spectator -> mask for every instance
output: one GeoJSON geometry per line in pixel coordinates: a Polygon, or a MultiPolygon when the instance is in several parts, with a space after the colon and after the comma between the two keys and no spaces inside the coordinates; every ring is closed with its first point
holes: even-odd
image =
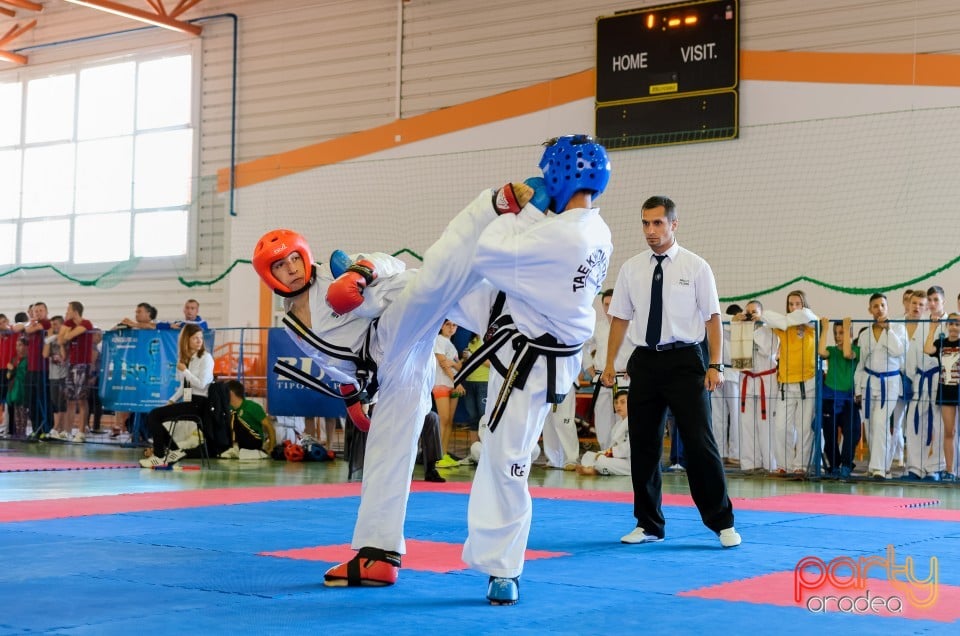
{"type": "Polygon", "coordinates": [[[15,356],[18,335],[12,331],[8,317],[0,312],[0,439],[9,435],[10,411],[5,407],[8,390],[7,372],[7,366],[15,356]]]}
{"type": "Polygon", "coordinates": [[[263,451],[265,444],[272,449],[276,440],[276,434],[264,410],[260,404],[246,398],[244,385],[236,380],[229,380],[227,384],[231,414],[230,422],[232,446],[218,456],[222,458],[247,460],[262,459],[269,459],[269,455],[263,451]]]}
{"type": "Polygon", "coordinates": [[[821,321],[821,331],[818,356],[827,361],[827,370],[823,381],[822,406],[822,425],[824,440],[824,456],[829,476],[844,479],[849,478],[854,467],[854,447],[860,438],[861,424],[858,405],[854,402],[854,374],[859,358],[859,348],[852,343],[851,319],[847,317],[833,324],[833,337],[835,345],[828,347],[829,318],[823,317],[821,321]],[[838,429],[841,436],[841,444],[838,449],[837,439],[838,429]]]}
{"type": "Polygon", "coordinates": [[[83,442],[82,431],[78,439],[73,439],[73,435],[67,432],[66,416],[65,379],[68,372],[68,364],[57,335],[62,327],[64,321],[62,316],[57,315],[51,318],[52,327],[45,338],[42,354],[47,363],[50,416],[52,427],[47,436],[56,439],[83,442]]]}
{"type": "Polygon", "coordinates": [[[886,464],[886,472],[891,472],[892,467],[904,468],[905,439],[904,432],[904,420],[914,394],[913,375],[908,361],[914,357],[910,354],[917,349],[923,350],[926,331],[919,328],[921,322],[927,306],[927,294],[923,289],[913,290],[905,302],[907,310],[904,315],[904,326],[907,338],[906,349],[901,364],[901,380],[902,388],[901,395],[894,410],[891,443],[888,449],[886,464]]]}
{"type": "MultiPolygon", "coordinates": [[[[724,381],[711,397],[712,430],[725,466],[740,468],[739,414],[741,378],[739,369],[733,365],[731,345],[731,327],[729,323],[723,325],[723,347],[724,381]]],[[[724,314],[731,318],[743,311],[739,305],[733,304],[726,307],[724,314]]]]}
{"type": "Polygon", "coordinates": [[[889,422],[901,390],[900,375],[902,357],[906,349],[906,333],[902,324],[890,324],[887,313],[887,300],[883,294],[875,293],[870,297],[869,310],[874,319],[873,323],[859,334],[857,342],[861,355],[856,372],[855,395],[863,401],[870,453],[869,472],[874,479],[887,479],[886,466],[887,450],[890,439],[889,422]]]}
{"type": "Polygon", "coordinates": [[[453,420],[459,398],[464,391],[463,385],[455,385],[453,379],[462,366],[455,347],[450,339],[457,329],[457,325],[449,320],[445,320],[435,341],[434,350],[436,362],[436,374],[432,393],[440,420],[440,430],[442,457],[437,463],[437,468],[448,468],[458,466],[460,462],[449,454],[449,447],[453,429],[453,420]]]}
{"type": "Polygon", "coordinates": [[[185,303],[183,309],[184,320],[171,322],[167,321],[156,322],[157,329],[174,329],[178,330],[187,324],[195,324],[203,330],[209,329],[207,323],[199,314],[199,302],[194,299],[188,299],[185,303]]]}
{"type": "Polygon", "coordinates": [[[809,323],[818,321],[817,317],[809,308],[805,292],[801,290],[795,290],[788,293],[786,300],[786,316],[769,311],[765,315],[765,320],[780,340],[778,372],[779,393],[774,410],[773,452],[779,474],[790,472],[797,476],[804,476],[809,468],[814,440],[813,433],[813,423],[815,415],[815,381],[816,363],[815,330],[809,323]]]}
{"type": "Polygon", "coordinates": [[[135,318],[133,319],[126,317],[117,324],[116,328],[157,329],[156,316],[157,318],[157,309],[149,303],[141,302],[135,307],[135,318]]]}
{"type": "Polygon", "coordinates": [[[64,388],[65,392],[67,410],[66,427],[76,430],[74,441],[82,441],[88,420],[88,396],[91,371],[94,359],[93,326],[91,322],[83,318],[84,305],[78,301],[70,301],[67,306],[66,319],[58,334],[58,340],[65,349],[69,366],[64,388]]]}
{"type": "Polygon", "coordinates": [[[600,448],[609,448],[612,443],[612,430],[618,419],[613,404],[614,391],[620,387],[629,385],[626,375],[626,365],[632,351],[625,341],[615,359],[616,378],[614,387],[606,387],[598,380],[605,362],[607,353],[607,343],[610,327],[609,309],[613,298],[613,289],[607,289],[601,295],[602,314],[597,313],[593,335],[584,346],[584,356],[582,365],[594,384],[594,394],[592,408],[594,430],[600,448]]]}
{"type": "MultiPolygon", "coordinates": [[[[487,386],[489,378],[490,360],[486,360],[479,367],[467,375],[463,383],[465,390],[464,405],[467,415],[467,423],[470,437],[469,439],[470,445],[479,440],[479,422],[485,411],[487,398],[487,386]]],[[[461,360],[467,360],[482,344],[482,339],[474,333],[466,348],[461,353],[461,360]]],[[[462,462],[472,463],[472,456],[468,455],[462,462]]]]}
{"type": "Polygon", "coordinates": [[[51,425],[49,395],[47,388],[47,365],[42,353],[45,339],[52,325],[48,317],[47,305],[43,302],[38,302],[31,305],[28,313],[30,322],[13,326],[15,331],[19,328],[28,340],[26,393],[33,430],[32,434],[39,438],[46,435],[51,425]]]}
{"type": "Polygon", "coordinates": [[[174,420],[183,415],[199,416],[203,421],[207,420],[208,388],[213,381],[213,358],[205,348],[202,329],[195,325],[186,325],[180,332],[178,340],[179,357],[176,375],[178,388],[165,405],[154,409],[148,414],[147,426],[153,440],[152,453],[149,448],[140,464],[145,468],[174,463],[186,456],[182,449],[175,448],[167,449],[168,445],[176,446],[163,423],[174,420]]]}
{"type": "MultiPolygon", "coordinates": [[[[130,328],[137,329],[156,329],[157,308],[146,302],[141,302],[136,306],[134,320],[126,317],[121,320],[113,329],[120,329],[130,328]]],[[[111,438],[120,438],[122,442],[126,437],[129,430],[128,424],[129,412],[117,411],[115,414],[115,424],[111,433],[111,438]]]]}
{"type": "Polygon", "coordinates": [[[930,332],[935,331],[935,338],[945,337],[944,305],[945,293],[942,287],[935,285],[927,289],[927,306],[929,310],[929,321],[921,321],[914,338],[920,337],[920,347],[908,347],[906,365],[907,373],[913,380],[913,398],[910,402],[906,417],[906,470],[902,478],[908,481],[921,480],[931,482],[939,482],[941,473],[945,470],[944,456],[942,448],[943,423],[936,397],[940,371],[939,360],[924,353],[924,346],[930,332]]]}
{"type": "Polygon", "coordinates": [[[26,337],[19,337],[16,341],[15,355],[7,364],[5,373],[8,385],[7,402],[11,411],[9,418],[8,433],[11,437],[21,437],[27,435],[30,424],[29,416],[28,365],[27,359],[28,353],[28,343],[26,337]]]}
{"type": "Polygon", "coordinates": [[[614,442],[610,447],[598,452],[589,451],[585,453],[576,468],[577,473],[583,475],[630,475],[630,448],[628,418],[627,391],[621,390],[616,393],[614,401],[614,408],[619,419],[613,430],[612,435],[614,442]]]}
{"type": "Polygon", "coordinates": [[[103,405],[99,393],[99,378],[100,374],[99,367],[99,363],[101,352],[103,334],[101,330],[95,327],[91,332],[91,360],[89,368],[88,385],[88,414],[92,416],[92,423],[89,429],[95,433],[101,432],[101,421],[103,413],[103,405]]]}
{"type": "Polygon", "coordinates": [[[769,327],[765,325],[763,305],[756,299],[746,304],[746,311],[733,316],[731,326],[731,338],[738,340],[750,337],[751,358],[739,358],[741,366],[740,413],[740,466],[742,471],[763,473],[776,471],[778,467],[773,455],[773,413],[777,384],[777,357],[779,353],[779,341],[769,327]]]}
{"type": "Polygon", "coordinates": [[[960,400],[960,313],[952,312],[947,317],[946,337],[938,337],[936,330],[931,329],[925,342],[924,351],[927,355],[935,357],[939,361],[940,371],[940,381],[937,394],[937,403],[940,408],[943,424],[943,451],[946,469],[940,473],[940,480],[946,482],[956,482],[956,423],[958,407],[960,400]]]}

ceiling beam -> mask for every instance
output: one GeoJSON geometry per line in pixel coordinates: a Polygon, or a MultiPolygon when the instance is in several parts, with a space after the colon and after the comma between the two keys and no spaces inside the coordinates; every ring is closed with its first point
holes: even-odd
{"type": "MultiPolygon", "coordinates": [[[[120,4],[111,0],[64,0],[70,3],[96,9],[156,26],[196,36],[201,35],[202,27],[187,22],[181,21],[159,12],[155,14],[120,4]]],[[[162,4],[158,0],[154,3],[162,11],[164,11],[162,4]]]]}
{"type": "Polygon", "coordinates": [[[12,27],[2,36],[0,36],[0,60],[4,60],[21,65],[25,65],[29,59],[25,56],[2,50],[2,47],[4,47],[17,38],[35,27],[37,23],[36,18],[23,26],[16,24],[12,27]]]}
{"type": "Polygon", "coordinates": [[[29,0],[0,0],[1,3],[13,6],[17,8],[39,12],[43,11],[43,6],[29,0]]]}
{"type": "Polygon", "coordinates": [[[28,61],[28,58],[22,55],[6,51],[0,50],[0,60],[8,61],[9,62],[20,65],[26,65],[28,61]]]}

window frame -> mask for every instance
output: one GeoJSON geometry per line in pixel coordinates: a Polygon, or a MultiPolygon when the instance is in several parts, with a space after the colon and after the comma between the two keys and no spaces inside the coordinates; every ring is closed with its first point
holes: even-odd
{"type": "MultiPolygon", "coordinates": [[[[201,161],[202,43],[198,39],[118,51],[89,52],[81,57],[33,64],[8,70],[0,70],[0,83],[20,82],[20,128],[17,144],[0,148],[21,152],[19,181],[21,193],[17,217],[0,221],[16,226],[16,252],[14,262],[0,266],[0,272],[25,267],[34,268],[40,265],[47,265],[76,274],[99,274],[125,262],[139,259],[138,271],[169,272],[196,268],[198,260],[198,240],[200,203],[201,161]],[[27,111],[27,84],[33,79],[70,73],[75,74],[72,135],[70,140],[76,161],[78,144],[82,142],[78,137],[80,71],[130,60],[139,64],[178,55],[191,55],[190,102],[190,120],[187,124],[137,131],[135,122],[131,134],[135,147],[137,136],[162,131],[191,130],[190,200],[183,206],[136,209],[132,191],[129,208],[119,211],[130,213],[129,256],[127,260],[76,264],[74,244],[76,219],[91,213],[77,213],[76,200],[78,171],[75,165],[71,209],[69,214],[58,216],[24,217],[22,192],[24,181],[24,157],[27,149],[64,142],[25,143],[27,111]],[[134,253],[137,213],[186,209],[187,219],[186,253],[181,255],[137,257],[134,253]],[[55,219],[70,219],[69,260],[26,264],[22,259],[21,248],[24,222],[55,219]]],[[[136,72],[134,78],[135,96],[139,97],[136,72]]],[[[136,151],[130,168],[135,171],[136,151]]]]}

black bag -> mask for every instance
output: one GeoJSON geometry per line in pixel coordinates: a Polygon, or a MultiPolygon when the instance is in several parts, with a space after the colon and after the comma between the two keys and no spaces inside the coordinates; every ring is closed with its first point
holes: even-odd
{"type": "MultiPolygon", "coordinates": [[[[232,446],[231,423],[232,414],[229,403],[229,391],[225,383],[213,381],[208,387],[208,402],[207,411],[204,415],[203,421],[205,439],[210,457],[215,457],[232,446]]],[[[202,449],[198,448],[187,451],[188,457],[200,457],[202,449]]]]}

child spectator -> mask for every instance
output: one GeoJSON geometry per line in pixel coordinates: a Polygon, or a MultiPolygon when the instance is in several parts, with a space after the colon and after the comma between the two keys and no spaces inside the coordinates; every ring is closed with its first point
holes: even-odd
{"type": "Polygon", "coordinates": [[[627,391],[621,390],[616,393],[614,400],[614,408],[619,420],[613,427],[611,436],[613,440],[612,446],[600,452],[589,451],[584,454],[576,468],[577,473],[583,475],[630,475],[630,447],[628,421],[627,391]]]}

